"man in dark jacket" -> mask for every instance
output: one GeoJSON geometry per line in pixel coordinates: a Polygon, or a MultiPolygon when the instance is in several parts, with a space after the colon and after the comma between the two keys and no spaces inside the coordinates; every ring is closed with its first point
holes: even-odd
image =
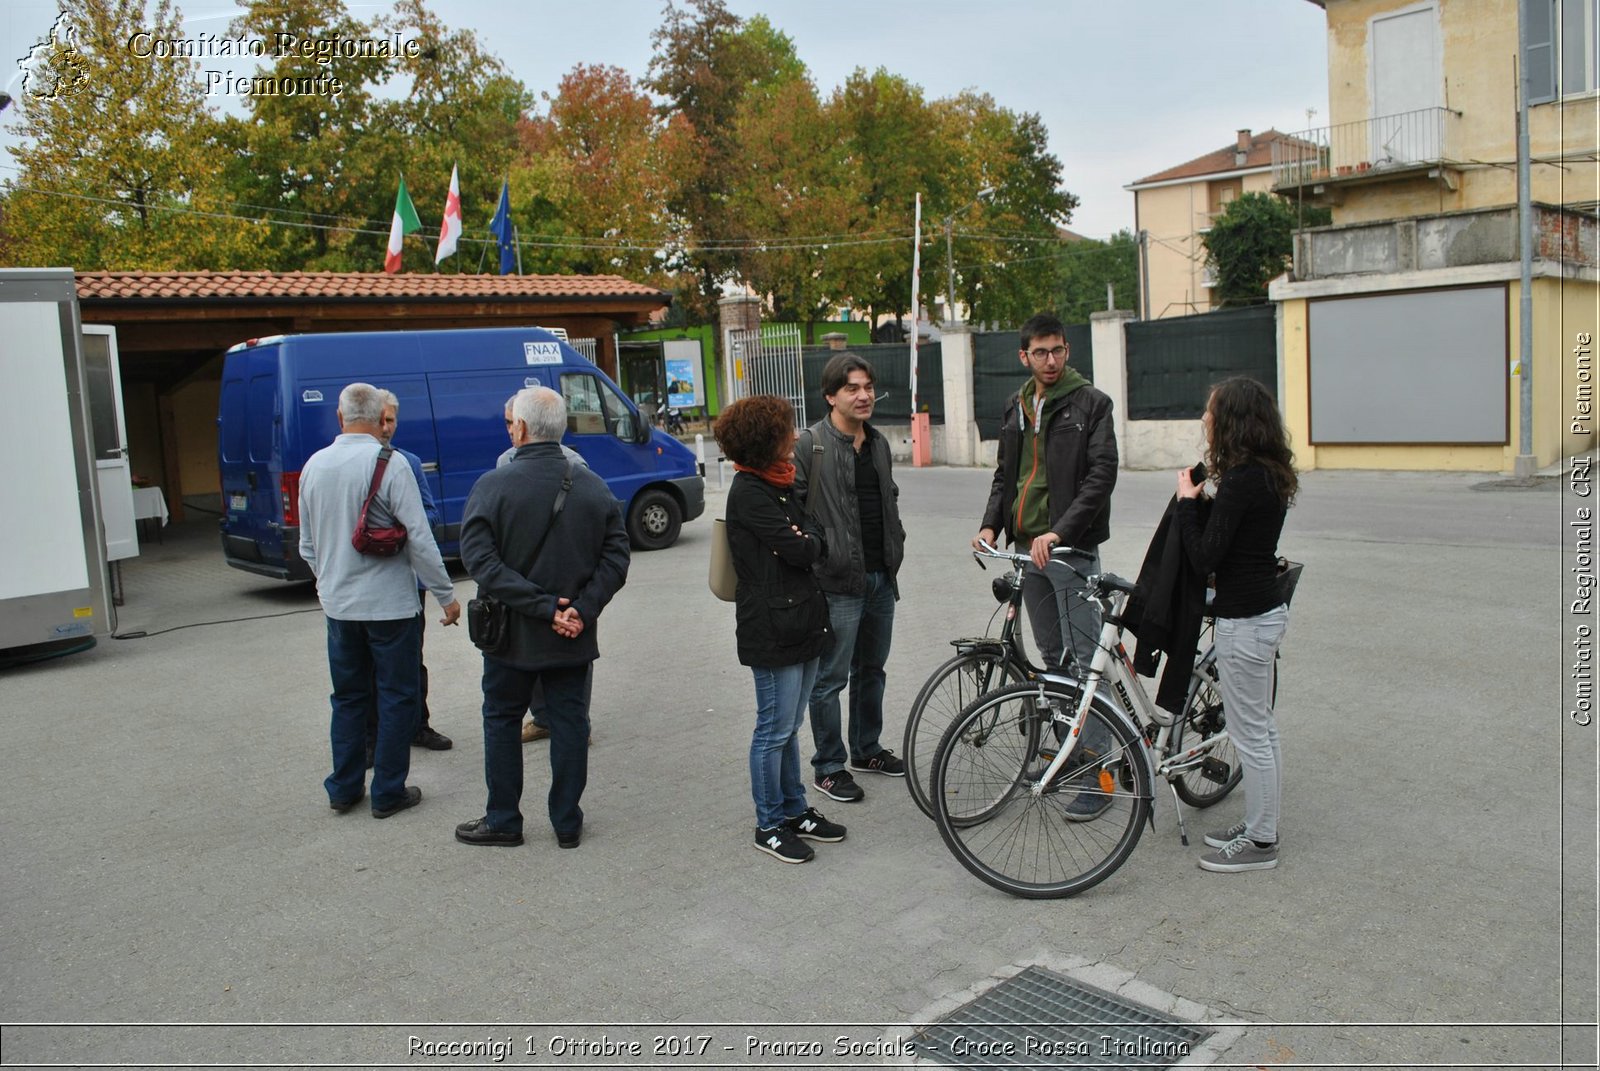
{"type": "Polygon", "coordinates": [[[822,660],[810,698],[809,712],[814,744],[814,788],[836,800],[853,803],[865,797],[850,770],[904,777],[905,762],[882,746],[883,699],[897,592],[896,575],[904,556],[904,538],[887,439],[868,423],[875,405],[874,375],[868,362],[853,354],[842,352],[828,361],[821,376],[822,393],[830,414],[800,434],[795,450],[796,494],[803,499],[809,517],[822,528],[828,551],[813,567],[818,584],[825,594],[835,641],[822,660]],[[840,696],[848,680],[850,689],[848,747],[843,733],[840,696]]]}
{"type": "Polygon", "coordinates": [[[625,582],[630,558],[620,506],[602,480],[586,468],[568,463],[559,444],[566,427],[566,407],[561,395],[543,387],[524,389],[515,397],[511,416],[515,459],[480,476],[466,502],[461,535],[461,557],[480,590],[505,603],[510,612],[507,644],[498,654],[484,654],[483,705],[487,807],[484,817],[456,827],[456,839],[473,844],[513,845],[523,843],[521,804],[523,773],[520,726],[537,683],[543,687],[551,735],[549,813],[560,847],[575,848],[580,842],[583,814],[579,802],[586,784],[589,726],[585,682],[591,664],[598,656],[597,617],[625,582]]]}
{"type": "MultiPolygon", "coordinates": [[[[1109,536],[1110,499],[1119,466],[1110,399],[1067,365],[1069,351],[1061,321],[1049,313],[1039,313],[1020,328],[1020,361],[1032,375],[1007,404],[999,435],[996,472],[978,536],[972,541],[994,543],[998,533],[1006,533],[1019,550],[1027,550],[1034,563],[1023,579],[1023,597],[1042,661],[1051,668],[1068,664],[1069,651],[1081,678],[1095,652],[1100,628],[1099,611],[1082,597],[1082,576],[1100,571],[1098,548],[1109,536]],[[1071,561],[1077,572],[1060,563],[1046,567],[1057,544],[1080,551],[1071,561]]],[[[1098,816],[1111,799],[1086,795],[1068,806],[1067,817],[1086,820],[1098,816]]]]}

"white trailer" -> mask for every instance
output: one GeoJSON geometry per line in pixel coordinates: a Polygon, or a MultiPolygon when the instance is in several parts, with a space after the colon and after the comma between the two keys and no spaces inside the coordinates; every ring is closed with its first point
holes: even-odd
{"type": "Polygon", "coordinates": [[[0,657],[49,652],[90,645],[115,627],[107,568],[108,552],[97,491],[93,420],[74,273],[71,269],[0,269],[0,504],[0,657]]]}

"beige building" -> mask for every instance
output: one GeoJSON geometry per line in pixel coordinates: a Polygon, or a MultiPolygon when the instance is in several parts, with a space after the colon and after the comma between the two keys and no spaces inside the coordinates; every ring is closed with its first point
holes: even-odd
{"type": "Polygon", "coordinates": [[[1600,193],[1596,26],[1600,0],[1311,0],[1327,12],[1330,125],[1280,142],[1272,161],[1271,189],[1331,206],[1334,224],[1297,233],[1294,270],[1270,289],[1280,307],[1281,401],[1304,467],[1517,471],[1547,464],[1593,445],[1593,421],[1589,420],[1592,341],[1600,334],[1600,193]],[[1531,368],[1520,367],[1520,218],[1517,208],[1517,73],[1519,64],[1528,85],[1533,243],[1531,368]],[[1532,452],[1520,463],[1522,376],[1532,371],[1532,452]],[[1519,58],[1519,6],[1527,12],[1526,48],[1519,58]]]}
{"type": "Polygon", "coordinates": [[[1202,237],[1231,201],[1248,192],[1266,192],[1271,188],[1274,145],[1286,136],[1272,129],[1257,135],[1246,129],[1238,130],[1235,143],[1126,185],[1135,195],[1135,229],[1146,236],[1144,283],[1141,295],[1141,317],[1150,319],[1206,312],[1216,307],[1214,282],[1207,267],[1202,237]]]}

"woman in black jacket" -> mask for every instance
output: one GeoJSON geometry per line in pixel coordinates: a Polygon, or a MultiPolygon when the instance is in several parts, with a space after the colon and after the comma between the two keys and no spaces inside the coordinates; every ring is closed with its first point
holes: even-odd
{"type": "Polygon", "coordinates": [[[736,576],[736,637],[739,662],[752,668],[758,709],[749,758],[757,822],[754,847],[787,863],[808,862],[815,853],[803,840],[830,842],[843,840],[847,831],[808,806],[801,777],[798,736],[822,652],[831,640],[826,601],[812,576],[811,567],[825,551],[821,534],[808,526],[803,509],[793,496],[795,431],[792,406],[781,398],[765,395],[739,400],[722,412],[713,428],[714,436],[737,470],[727,498],[727,534],[736,576]]]}
{"type": "Polygon", "coordinates": [[[1245,799],[1245,821],[1227,829],[1205,834],[1206,844],[1217,849],[1198,860],[1203,870],[1224,872],[1270,869],[1277,866],[1281,755],[1272,702],[1273,664],[1287,626],[1288,610],[1277,590],[1277,544],[1288,508],[1298,491],[1298,480],[1283,421],[1273,398],[1261,384],[1246,377],[1233,377],[1212,389],[1203,418],[1207,439],[1207,468],[1218,487],[1204,523],[1197,508],[1201,486],[1194,483],[1187,468],[1179,473],[1176,517],[1184,549],[1198,574],[1214,574],[1217,666],[1227,730],[1240,756],[1245,799]]]}

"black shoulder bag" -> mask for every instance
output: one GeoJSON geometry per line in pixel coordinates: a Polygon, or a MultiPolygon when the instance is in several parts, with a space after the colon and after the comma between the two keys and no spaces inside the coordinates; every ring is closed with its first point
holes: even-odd
{"type": "MultiPolygon", "coordinates": [[[[469,638],[474,645],[487,654],[498,654],[503,652],[509,641],[510,609],[505,603],[480,588],[479,594],[467,603],[468,630],[469,638]]],[[[574,466],[569,457],[560,488],[554,500],[550,521],[535,547],[532,559],[536,561],[563,508],[572,485],[574,466]]]]}

